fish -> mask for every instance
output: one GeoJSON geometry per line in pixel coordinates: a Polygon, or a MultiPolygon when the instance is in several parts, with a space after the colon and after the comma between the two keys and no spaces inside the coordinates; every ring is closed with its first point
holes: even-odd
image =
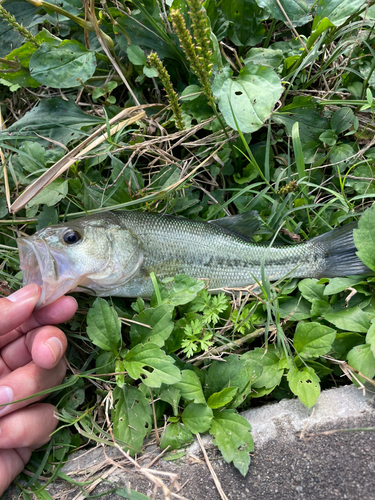
{"type": "Polygon", "coordinates": [[[68,292],[83,291],[100,297],[107,296],[134,297],[150,298],[154,290],[150,274],[154,273],[161,280],[183,274],[205,281],[207,289],[214,292],[223,289],[245,288],[262,280],[262,266],[267,277],[274,281],[285,277],[311,278],[334,277],[363,274],[371,272],[357,257],[353,236],[356,223],[351,223],[302,243],[282,246],[255,243],[252,239],[261,224],[258,213],[254,211],[210,221],[192,220],[171,215],[134,211],[108,211],[46,227],[30,236],[22,237],[17,240],[24,285],[35,283],[41,286],[42,292],[37,308],[44,307],[68,292]]]}

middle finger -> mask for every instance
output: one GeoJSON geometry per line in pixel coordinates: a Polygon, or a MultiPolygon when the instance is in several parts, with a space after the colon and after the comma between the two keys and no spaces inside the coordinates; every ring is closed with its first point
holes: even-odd
{"type": "MultiPolygon", "coordinates": [[[[58,363],[66,349],[67,345],[66,337],[61,330],[54,326],[48,325],[31,331],[25,336],[23,336],[4,347],[1,351],[1,358],[11,372],[12,371],[27,364],[32,360],[39,366],[43,368],[51,369],[58,363]]],[[[0,373],[0,379],[4,376],[0,373]]]]}

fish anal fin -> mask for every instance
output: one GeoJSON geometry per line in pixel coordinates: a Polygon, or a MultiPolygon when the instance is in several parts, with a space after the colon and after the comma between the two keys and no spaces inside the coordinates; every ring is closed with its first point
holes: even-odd
{"type": "Polygon", "coordinates": [[[209,223],[216,225],[227,231],[234,233],[246,240],[250,240],[254,235],[261,225],[262,222],[257,211],[250,211],[238,215],[230,216],[215,220],[210,220],[209,223]]]}

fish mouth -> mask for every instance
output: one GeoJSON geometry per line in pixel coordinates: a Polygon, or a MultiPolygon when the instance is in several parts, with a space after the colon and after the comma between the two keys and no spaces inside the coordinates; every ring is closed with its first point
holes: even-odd
{"type": "Polygon", "coordinates": [[[47,305],[53,302],[63,295],[76,287],[79,280],[72,275],[68,259],[60,252],[51,250],[43,239],[32,239],[28,237],[17,238],[18,249],[19,247],[20,266],[23,276],[23,286],[34,283],[40,286],[42,291],[41,296],[35,308],[38,309],[47,305]]]}

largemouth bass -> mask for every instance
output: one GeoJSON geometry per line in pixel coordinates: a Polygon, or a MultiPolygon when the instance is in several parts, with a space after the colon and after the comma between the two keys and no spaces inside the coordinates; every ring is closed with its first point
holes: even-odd
{"type": "Polygon", "coordinates": [[[144,213],[132,211],[122,211],[97,214],[44,228],[32,236],[17,239],[24,284],[38,283],[43,291],[37,307],[45,306],[69,291],[84,291],[99,296],[150,297],[154,290],[149,274],[153,272],[160,278],[173,277],[177,274],[187,274],[194,278],[206,280],[207,289],[235,288],[248,286],[261,280],[261,266],[264,255],[265,274],[273,281],[285,277],[333,277],[367,273],[369,269],[358,259],[353,239],[353,230],[355,223],[331,231],[301,244],[271,247],[251,242],[251,238],[261,223],[255,211],[208,222],[195,221],[167,215],[144,213]]]}

